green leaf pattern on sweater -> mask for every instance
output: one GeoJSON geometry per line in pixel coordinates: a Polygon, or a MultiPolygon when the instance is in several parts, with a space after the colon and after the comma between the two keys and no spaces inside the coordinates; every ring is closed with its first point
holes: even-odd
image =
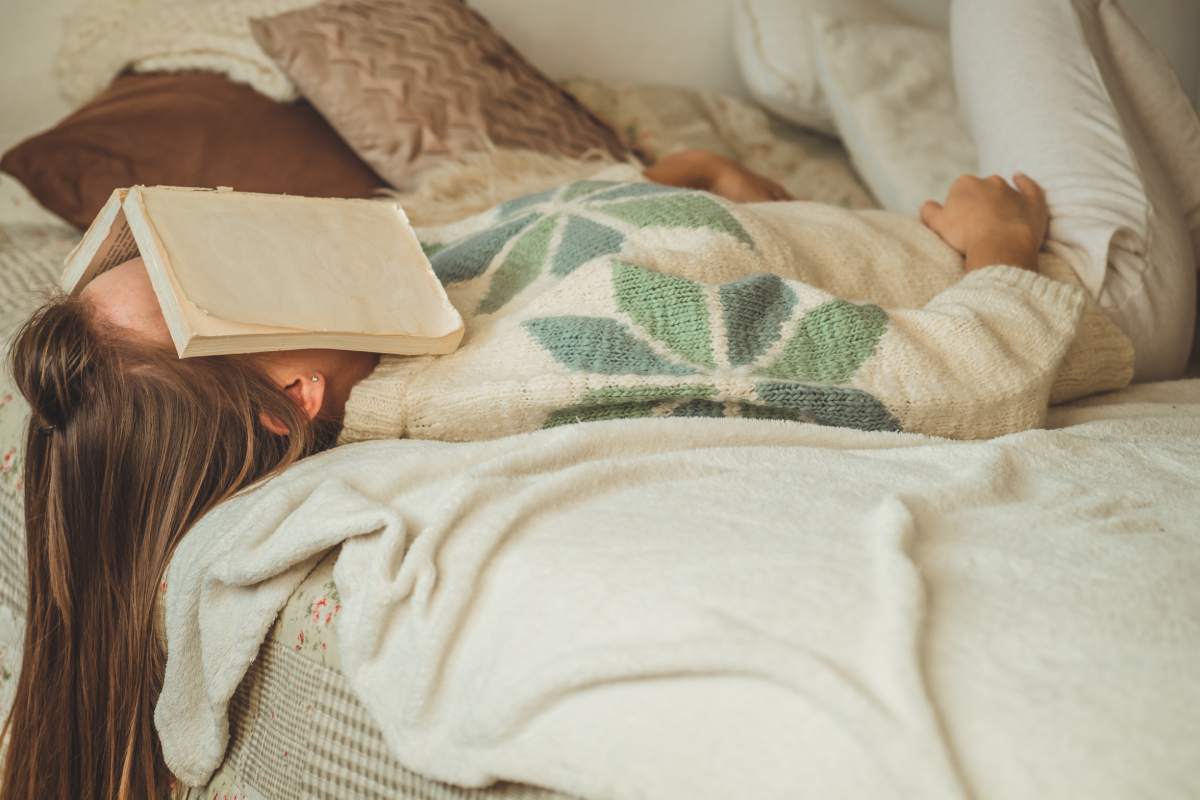
{"type": "Polygon", "coordinates": [[[560,279],[592,259],[619,253],[630,231],[656,227],[702,229],[728,235],[753,248],[753,238],[728,210],[706,193],[647,183],[626,184],[607,181],[581,181],[507,202],[497,207],[495,225],[443,247],[435,243],[422,244],[438,277],[445,285],[484,277],[490,272],[490,285],[475,313],[495,313],[546,271],[560,279]]]}
{"type": "Polygon", "coordinates": [[[749,365],[779,338],[781,326],[790,317],[796,298],[778,275],[762,273],[723,285],[718,289],[724,324],[728,337],[728,351],[731,364],[737,366],[749,365]]]}
{"type": "Polygon", "coordinates": [[[697,282],[614,260],[611,267],[616,305],[634,324],[607,317],[567,316],[538,317],[522,323],[537,342],[558,362],[578,372],[616,376],[707,376],[711,383],[614,385],[588,391],[577,403],[549,414],[543,426],[548,427],[580,421],[651,416],[737,416],[803,421],[869,430],[901,430],[896,418],[868,392],[835,384],[848,382],[874,351],[887,326],[887,313],[875,305],[858,305],[835,299],[807,311],[794,320],[787,341],[781,341],[798,301],[786,282],[773,275],[754,276],[715,287],[716,304],[721,308],[728,370],[716,366],[717,344],[708,311],[709,287],[697,282]],[[756,403],[740,397],[721,397],[723,385],[733,378],[751,379],[756,403]]]}
{"type": "Polygon", "coordinates": [[[671,362],[655,353],[653,348],[635,335],[619,321],[603,317],[557,316],[527,320],[524,325],[538,343],[547,350],[561,363],[577,371],[613,375],[691,375],[695,370],[687,366],[671,362]]]}
{"type": "Polygon", "coordinates": [[[575,403],[548,414],[545,428],[579,421],[654,416],[736,416],[803,421],[873,430],[900,430],[897,419],[869,393],[846,385],[873,353],[889,322],[882,308],[834,300],[799,312],[797,295],[779,275],[762,274],[715,286],[618,260],[629,235],[641,229],[702,230],[756,249],[755,241],[730,210],[708,194],[650,183],[631,184],[588,180],[518,198],[498,206],[487,228],[454,241],[422,244],[439,278],[448,285],[478,279],[486,282],[475,314],[495,314],[539,279],[563,279],[587,263],[607,256],[616,310],[612,316],[540,316],[521,323],[533,341],[558,363],[581,375],[604,376],[613,383],[584,392],[575,403]]]}
{"type": "Polygon", "coordinates": [[[842,383],[851,379],[859,367],[874,350],[887,325],[887,315],[880,307],[873,305],[856,305],[836,298],[812,310],[802,319],[795,334],[790,338],[777,360],[764,370],[763,374],[779,378],[813,381],[821,383],[842,383]]]}
{"type": "Polygon", "coordinates": [[[557,221],[554,217],[544,217],[517,242],[493,277],[488,292],[479,304],[478,313],[490,313],[496,311],[532,282],[539,275],[541,264],[547,253],[557,221]]]}
{"type": "Polygon", "coordinates": [[[700,284],[690,280],[653,271],[615,261],[612,268],[615,294],[618,309],[625,312],[652,338],[660,341],[692,363],[711,368],[715,366],[710,339],[710,329],[705,293],[700,284]]]}

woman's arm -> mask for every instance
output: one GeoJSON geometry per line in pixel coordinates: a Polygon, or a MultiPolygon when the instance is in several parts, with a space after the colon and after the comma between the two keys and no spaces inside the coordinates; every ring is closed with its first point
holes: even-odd
{"type": "Polygon", "coordinates": [[[789,193],[778,184],[748,169],[734,161],[707,150],[691,149],[665,156],[643,172],[646,178],[661,184],[709,191],[736,202],[761,202],[792,199],[789,193]]]}

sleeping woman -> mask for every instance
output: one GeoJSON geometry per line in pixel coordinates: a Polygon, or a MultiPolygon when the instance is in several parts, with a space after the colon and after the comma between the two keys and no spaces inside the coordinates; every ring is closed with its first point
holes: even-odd
{"type": "Polygon", "coordinates": [[[958,179],[944,204],[928,203],[922,222],[882,212],[855,212],[809,203],[767,203],[786,196],[778,186],[724,159],[692,151],[663,161],[647,172],[655,182],[582,181],[505,203],[477,217],[420,233],[435,269],[468,327],[461,349],[449,356],[404,358],[359,352],[314,350],[178,359],[141,260],[128,261],[91,281],[77,296],[54,299],[35,313],[16,338],[10,356],[19,388],[32,407],[25,466],[30,635],[9,725],[4,797],[149,797],[169,781],[151,721],[166,658],[155,634],[154,602],[175,545],[200,515],[239,490],[339,441],[406,436],[463,441],[582,421],[647,416],[742,416],[967,438],[1000,435],[1042,424],[1047,403],[1128,383],[1132,354],[1126,337],[1092,308],[1083,292],[1045,256],[1038,262],[1049,214],[1040,187],[1026,176],[958,179]]]}
{"type": "MultiPolygon", "coordinates": [[[[2,798],[136,798],[161,796],[170,781],[152,724],[166,657],[154,624],[160,583],[175,547],[196,520],[227,497],[334,443],[400,436],[466,441],[594,420],[683,416],[764,418],[969,439],[1001,435],[1043,425],[1048,404],[1126,385],[1137,364],[1157,364],[1155,378],[1175,375],[1190,346],[1193,271],[1155,263],[1137,273],[1154,290],[1127,295],[1142,304],[1141,328],[1116,324],[1094,304],[1094,282],[1043,249],[1050,211],[1038,183],[1024,175],[959,178],[944,201],[926,203],[920,219],[793,202],[773,183],[711,153],[689,152],[664,160],[633,181],[587,180],[517,199],[463,221],[420,231],[422,243],[468,329],[460,350],[447,356],[403,358],[329,349],[177,359],[143,265],[136,258],[98,277],[75,296],[53,299],[28,320],[11,347],[12,372],[32,408],[24,469],[29,595],[23,664],[7,729],[2,798]]],[[[1003,102],[1038,105],[1037,140],[1014,158],[999,152],[1011,138],[1003,124],[975,131],[983,164],[1037,163],[1044,181],[1101,116],[1056,114],[1055,97],[1107,97],[1102,87],[1079,93],[1071,81],[1097,80],[1094,69],[1036,69],[1027,52],[1009,45],[1042,30],[1056,59],[1081,34],[1069,5],[1027,0],[1023,3],[957,2],[959,48],[978,61],[979,96],[1012,119],[1021,115],[1003,102]]],[[[1117,160],[1085,154],[1083,170],[1098,160],[1114,175],[1117,160]]],[[[1090,264],[1103,277],[1107,260],[1090,264]]]]}

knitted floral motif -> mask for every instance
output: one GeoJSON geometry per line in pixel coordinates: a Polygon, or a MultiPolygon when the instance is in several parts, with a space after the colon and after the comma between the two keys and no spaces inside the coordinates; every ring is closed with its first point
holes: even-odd
{"type": "Polygon", "coordinates": [[[646,183],[625,184],[606,181],[580,181],[504,203],[496,209],[497,222],[487,229],[450,244],[423,243],[438,278],[447,284],[471,280],[490,272],[490,285],[474,313],[493,314],[545,272],[561,279],[594,258],[619,253],[630,231],[652,227],[705,229],[730,235],[753,249],[755,243],[745,229],[721,204],[705,193],[646,183]]]}
{"type": "Polygon", "coordinates": [[[874,396],[845,385],[872,354],[888,323],[887,314],[876,305],[858,305],[835,299],[797,314],[797,294],[778,276],[764,273],[715,287],[614,260],[611,269],[616,307],[632,324],[620,317],[556,316],[533,318],[522,323],[532,339],[558,362],[576,372],[652,379],[628,385],[613,385],[586,392],[576,404],[549,414],[544,427],[579,421],[646,416],[738,416],[795,420],[867,430],[900,431],[899,422],[874,396]],[[720,314],[720,325],[713,325],[713,314],[720,314]]]}

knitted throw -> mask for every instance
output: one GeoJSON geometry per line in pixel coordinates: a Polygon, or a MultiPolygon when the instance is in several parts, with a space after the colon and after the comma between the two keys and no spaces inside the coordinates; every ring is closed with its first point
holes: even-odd
{"type": "Polygon", "coordinates": [[[104,89],[126,66],[137,72],[200,70],[219,72],[278,101],[292,101],[299,96],[293,83],[258,45],[250,34],[248,22],[251,17],[269,16],[313,4],[311,0],[84,0],[64,19],[62,43],[56,56],[55,71],[62,95],[75,104],[85,102],[104,89]]]}
{"type": "MultiPolygon", "coordinates": [[[[737,416],[800,421],[870,430],[908,431],[958,438],[989,437],[1042,425],[1048,403],[1125,385],[1131,377],[1132,349],[1127,338],[1099,313],[1076,284],[1002,264],[963,274],[961,258],[919,222],[885,212],[858,212],[810,203],[733,205],[706,193],[651,184],[586,180],[513,200],[462,222],[418,231],[433,265],[468,327],[459,351],[442,357],[383,357],[374,374],[353,388],[341,441],[403,436],[463,441],[591,420],[651,416],[737,416]]],[[[1060,266],[1047,261],[1045,271],[1063,273],[1060,266]]]]}

